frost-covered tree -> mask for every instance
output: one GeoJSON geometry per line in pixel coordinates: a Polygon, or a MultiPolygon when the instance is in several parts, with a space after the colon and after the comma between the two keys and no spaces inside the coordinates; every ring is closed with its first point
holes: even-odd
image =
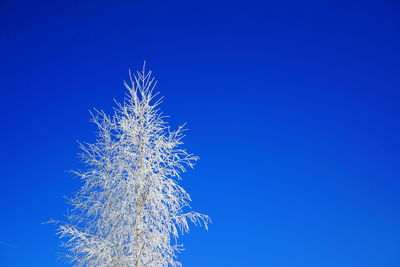
{"type": "Polygon", "coordinates": [[[128,93],[123,103],[118,103],[112,116],[96,110],[92,114],[92,121],[99,127],[96,142],[81,144],[83,161],[86,165],[86,170],[74,172],[83,180],[83,187],[71,200],[72,208],[67,217],[67,222],[60,223],[59,233],[71,259],[75,266],[113,266],[117,267],[134,266],[182,266],[176,259],[176,253],[183,248],[176,242],[180,234],[189,231],[188,221],[206,226],[210,219],[205,215],[190,211],[190,195],[177,183],[186,167],[192,167],[197,158],[181,147],[184,128],[180,127],[172,132],[159,109],[162,98],[153,93],[156,82],[150,71],[146,73],[144,66],[142,71],[130,76],[131,84],[125,83],[128,93]]]}

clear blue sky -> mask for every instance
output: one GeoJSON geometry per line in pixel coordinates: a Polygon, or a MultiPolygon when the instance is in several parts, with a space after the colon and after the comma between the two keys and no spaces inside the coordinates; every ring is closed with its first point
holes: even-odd
{"type": "Polygon", "coordinates": [[[94,107],[111,112],[114,98],[121,101],[125,92],[122,82],[128,78],[128,68],[139,69],[145,59],[160,81],[158,89],[165,98],[162,108],[174,126],[188,121],[187,148],[201,157],[196,169],[187,173],[183,185],[192,195],[194,209],[208,214],[214,219],[209,231],[196,228],[182,240],[187,250],[179,257],[185,266],[352,267],[400,267],[400,51],[400,4],[395,1],[163,1],[4,1],[0,1],[0,76],[1,100],[0,158],[1,166],[0,199],[0,266],[68,266],[61,260],[57,261],[57,252],[62,252],[53,226],[41,224],[51,218],[62,218],[67,208],[63,195],[69,196],[80,188],[80,182],[65,171],[83,167],[76,156],[79,151],[76,140],[93,142],[95,127],[89,123],[89,109],[94,107]]]}

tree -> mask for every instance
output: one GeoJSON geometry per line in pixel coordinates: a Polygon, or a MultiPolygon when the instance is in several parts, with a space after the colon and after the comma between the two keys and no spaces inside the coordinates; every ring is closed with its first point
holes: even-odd
{"type": "Polygon", "coordinates": [[[143,70],[133,75],[129,72],[131,84],[124,83],[128,91],[127,97],[122,104],[118,102],[114,114],[110,116],[101,111],[96,110],[92,114],[92,120],[98,127],[97,139],[95,143],[80,144],[83,162],[87,165],[87,170],[73,172],[83,180],[83,187],[70,201],[73,207],[67,216],[67,222],[60,223],[58,233],[68,251],[67,255],[78,266],[113,266],[117,267],[134,266],[182,266],[176,259],[176,253],[183,248],[176,242],[180,234],[189,231],[189,221],[207,227],[209,220],[208,216],[188,210],[189,206],[190,196],[178,183],[186,167],[192,167],[198,158],[181,148],[184,129],[183,125],[174,131],[170,129],[158,107],[162,101],[153,93],[156,83],[151,71],[146,72],[143,65],[143,70]]]}

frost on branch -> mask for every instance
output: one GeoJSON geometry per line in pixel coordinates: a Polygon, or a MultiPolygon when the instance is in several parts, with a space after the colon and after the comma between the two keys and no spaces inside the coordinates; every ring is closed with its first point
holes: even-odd
{"type": "Polygon", "coordinates": [[[206,226],[210,219],[205,215],[194,212],[188,212],[190,196],[177,182],[186,167],[192,167],[197,158],[181,148],[184,128],[180,127],[172,132],[158,108],[162,98],[154,99],[158,95],[152,93],[156,83],[150,71],[146,72],[143,67],[142,71],[130,76],[131,84],[124,83],[129,92],[123,104],[118,104],[112,117],[101,111],[95,111],[92,119],[99,129],[96,142],[92,144],[81,144],[83,161],[87,166],[87,170],[74,172],[84,181],[83,186],[71,201],[73,208],[67,216],[68,222],[60,223],[59,234],[64,241],[63,245],[69,250],[68,255],[76,266],[113,266],[117,267],[134,266],[182,266],[176,259],[176,253],[183,248],[176,242],[179,234],[190,231],[188,221],[206,226]]]}

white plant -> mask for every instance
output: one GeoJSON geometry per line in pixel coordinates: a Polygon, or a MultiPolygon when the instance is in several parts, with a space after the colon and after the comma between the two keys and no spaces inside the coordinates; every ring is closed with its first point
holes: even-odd
{"type": "Polygon", "coordinates": [[[184,128],[180,127],[172,132],[158,108],[162,98],[154,99],[158,95],[153,93],[156,82],[150,71],[146,73],[144,66],[142,71],[130,76],[131,85],[125,84],[129,92],[123,104],[118,103],[114,114],[110,116],[101,111],[95,111],[92,117],[99,130],[96,142],[91,144],[81,144],[83,161],[87,166],[87,170],[74,172],[84,181],[82,188],[71,200],[73,208],[67,216],[68,221],[60,224],[58,233],[63,240],[63,244],[69,251],[68,255],[76,266],[113,266],[117,267],[134,266],[182,266],[176,259],[176,253],[183,248],[176,242],[180,234],[189,231],[188,221],[206,226],[210,219],[205,215],[189,211],[190,195],[177,183],[186,167],[191,167],[198,158],[181,148],[184,128]]]}

